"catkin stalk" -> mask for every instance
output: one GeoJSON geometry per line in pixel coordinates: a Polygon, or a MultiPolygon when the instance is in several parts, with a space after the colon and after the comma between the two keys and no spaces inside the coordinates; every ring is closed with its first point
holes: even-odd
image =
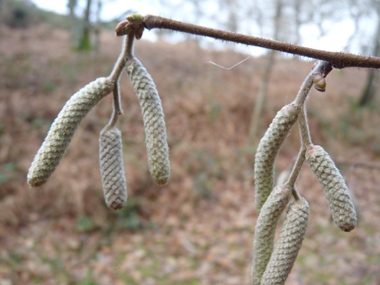
{"type": "Polygon", "coordinates": [[[139,100],[142,111],[145,129],[147,154],[150,173],[156,182],[160,185],[164,185],[168,182],[170,174],[169,149],[167,142],[166,130],[163,111],[160,98],[152,78],[137,58],[132,58],[127,61],[126,66],[127,72],[131,80],[134,89],[139,100]]]}
{"type": "Polygon", "coordinates": [[[292,189],[287,186],[276,186],[273,190],[262,208],[256,225],[254,243],[252,271],[252,285],[260,285],[262,276],[263,275],[273,250],[274,239],[279,218],[280,218],[283,211],[288,203],[292,193],[292,189]]]}
{"type": "Polygon", "coordinates": [[[274,186],[274,164],[280,148],[291,128],[297,119],[300,107],[294,103],[292,103],[283,107],[277,114],[261,140],[258,147],[255,158],[254,174],[255,182],[255,204],[257,213],[260,213],[261,209],[271,192],[274,186]]]}
{"type": "Polygon", "coordinates": [[[354,206],[349,193],[349,190],[338,168],[337,168],[327,152],[320,146],[311,146],[306,153],[306,159],[310,167],[318,179],[324,191],[334,221],[339,228],[343,231],[348,232],[354,229],[357,224],[357,217],[354,206]]]}
{"type": "Polygon", "coordinates": [[[99,148],[100,168],[103,188],[103,192],[107,206],[112,209],[117,210],[122,208],[125,204],[127,200],[127,185],[124,171],[122,147],[121,132],[115,127],[110,128],[107,125],[101,132],[99,142],[100,146],[99,148]]]}
{"type": "Polygon", "coordinates": [[[46,183],[59,164],[73,136],[79,125],[88,112],[102,99],[112,91],[114,83],[109,78],[98,78],[81,89],[69,99],[54,121],[42,145],[38,151],[32,163],[27,176],[28,184],[32,187],[38,187],[46,183]]]}
{"type": "Polygon", "coordinates": [[[284,284],[293,266],[305,236],[309,215],[309,206],[306,200],[302,198],[291,203],[288,208],[283,226],[280,233],[279,238],[275,246],[269,262],[262,278],[262,285],[280,285],[284,284]]]}

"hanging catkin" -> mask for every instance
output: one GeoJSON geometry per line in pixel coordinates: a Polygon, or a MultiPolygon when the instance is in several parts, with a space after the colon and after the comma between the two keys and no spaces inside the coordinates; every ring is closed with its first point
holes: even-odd
{"type": "Polygon", "coordinates": [[[284,224],[281,230],[278,241],[275,245],[269,262],[262,278],[262,285],[279,285],[284,284],[292,268],[302,244],[302,242],[305,236],[309,215],[309,206],[306,200],[302,198],[299,200],[295,201],[290,204],[285,218],[284,224]]]}
{"type": "Polygon", "coordinates": [[[348,232],[354,229],[357,223],[357,217],[354,206],[349,193],[349,190],[340,172],[326,151],[320,146],[311,146],[306,153],[306,159],[310,167],[318,179],[324,191],[334,221],[341,230],[348,232]]]}
{"type": "Polygon", "coordinates": [[[261,209],[259,217],[257,221],[253,246],[254,246],[253,254],[252,275],[252,285],[260,285],[262,276],[265,270],[273,249],[274,238],[278,221],[283,211],[288,203],[292,193],[292,189],[287,186],[276,186],[273,190],[261,209]]]}
{"type": "Polygon", "coordinates": [[[121,132],[115,127],[110,128],[107,125],[100,133],[99,145],[99,153],[101,177],[102,177],[103,192],[107,206],[112,209],[117,210],[122,208],[125,204],[127,200],[127,188],[124,170],[123,161],[122,147],[121,132]]]}
{"type": "Polygon", "coordinates": [[[280,148],[291,128],[297,119],[300,107],[293,103],[283,107],[277,114],[261,140],[258,147],[255,158],[254,172],[255,184],[255,204],[257,213],[260,213],[261,209],[271,192],[274,186],[274,163],[280,148]]]}
{"type": "Polygon", "coordinates": [[[160,98],[155,85],[150,75],[139,61],[135,58],[134,58],[127,61],[126,66],[127,72],[131,80],[134,89],[139,100],[142,111],[145,129],[146,141],[146,145],[148,157],[149,169],[152,176],[159,185],[164,185],[168,182],[170,174],[169,149],[167,143],[166,130],[163,111],[160,98]]]}
{"type": "Polygon", "coordinates": [[[54,121],[42,145],[38,151],[32,163],[27,176],[28,184],[32,187],[37,187],[42,185],[46,182],[57,167],[67,148],[76,130],[84,117],[98,102],[112,91],[114,83],[109,78],[98,78],[81,89],[69,99],[54,121]]]}

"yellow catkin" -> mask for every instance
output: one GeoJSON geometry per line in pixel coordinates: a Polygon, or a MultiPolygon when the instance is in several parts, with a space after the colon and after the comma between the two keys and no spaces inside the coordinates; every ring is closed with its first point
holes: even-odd
{"type": "Polygon", "coordinates": [[[253,253],[252,276],[252,285],[260,285],[262,276],[263,275],[273,250],[274,238],[278,221],[281,215],[289,201],[292,193],[292,188],[285,186],[276,186],[273,190],[267,200],[264,204],[260,212],[259,218],[258,218],[255,230],[255,236],[253,246],[254,248],[253,253]]]}
{"type": "Polygon", "coordinates": [[[159,185],[164,185],[168,182],[170,174],[169,149],[167,142],[166,130],[163,111],[160,98],[152,78],[140,62],[135,57],[127,61],[126,66],[127,72],[131,80],[134,89],[139,100],[142,111],[145,129],[146,139],[146,145],[148,157],[149,169],[152,176],[159,185]]]}
{"type": "Polygon", "coordinates": [[[27,176],[28,184],[32,187],[38,187],[46,183],[59,164],[77,128],[85,116],[98,102],[113,90],[113,82],[107,78],[99,78],[90,83],[73,95],[67,102],[54,121],[42,145],[38,151],[32,163],[27,176]]]}
{"type": "Polygon", "coordinates": [[[277,114],[261,140],[258,147],[255,158],[254,172],[255,184],[255,204],[257,213],[260,213],[261,209],[271,192],[274,186],[274,163],[280,148],[291,128],[298,118],[299,108],[295,103],[292,103],[283,107],[277,114]]]}
{"type": "Polygon", "coordinates": [[[350,196],[348,188],[339,170],[326,151],[320,146],[311,146],[306,153],[306,159],[310,167],[318,179],[324,191],[335,224],[343,231],[348,232],[354,229],[357,224],[357,217],[353,202],[350,196]]]}
{"type": "Polygon", "coordinates": [[[117,210],[122,208],[125,204],[127,200],[127,185],[124,171],[122,147],[121,132],[115,127],[110,128],[107,126],[100,132],[99,147],[99,153],[101,177],[102,177],[103,192],[107,206],[112,209],[117,210]]]}
{"type": "Polygon", "coordinates": [[[302,198],[291,203],[288,208],[283,226],[280,233],[278,241],[275,245],[269,262],[262,278],[261,285],[280,285],[284,284],[293,266],[305,236],[309,215],[309,206],[306,200],[302,198]]]}

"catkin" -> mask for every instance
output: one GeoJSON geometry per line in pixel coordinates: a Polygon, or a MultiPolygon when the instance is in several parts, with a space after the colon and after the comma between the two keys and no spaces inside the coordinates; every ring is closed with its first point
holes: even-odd
{"type": "Polygon", "coordinates": [[[112,209],[117,210],[122,208],[125,204],[127,200],[127,188],[125,174],[124,172],[122,146],[121,133],[116,127],[109,128],[107,125],[101,132],[99,142],[100,145],[99,150],[100,168],[103,188],[103,192],[107,206],[112,209]]]}
{"type": "Polygon", "coordinates": [[[309,206],[306,200],[302,198],[291,203],[288,208],[283,226],[280,233],[279,238],[275,246],[269,262],[262,278],[262,285],[276,284],[277,285],[284,284],[292,268],[302,244],[302,242],[305,236],[309,215],[309,206]]]}
{"type": "Polygon", "coordinates": [[[306,153],[306,159],[310,167],[318,179],[324,191],[334,221],[341,230],[348,232],[354,229],[357,224],[357,217],[354,206],[349,193],[349,190],[338,168],[337,168],[327,152],[320,146],[311,146],[306,153]]]}
{"type": "Polygon", "coordinates": [[[37,187],[45,184],[51,175],[55,170],[59,164],[76,130],[84,117],[98,102],[112,91],[114,85],[110,79],[106,78],[98,78],[81,89],[68,100],[54,121],[42,145],[38,151],[32,163],[27,176],[28,184],[32,187],[37,187]]]}
{"type": "Polygon", "coordinates": [[[142,111],[145,129],[147,154],[150,173],[156,182],[160,185],[164,185],[168,182],[170,174],[169,149],[167,142],[166,130],[163,111],[160,98],[152,78],[140,62],[135,58],[134,58],[127,61],[126,66],[127,72],[131,80],[134,89],[139,100],[142,111]]]}
{"type": "Polygon", "coordinates": [[[292,189],[287,186],[276,186],[273,190],[262,208],[256,225],[254,243],[252,271],[252,285],[260,285],[262,276],[265,270],[273,250],[274,238],[278,221],[283,211],[288,203],[292,193],[292,189]]]}
{"type": "Polygon", "coordinates": [[[283,107],[277,114],[261,140],[258,147],[255,158],[254,174],[255,182],[255,204],[257,213],[260,213],[261,209],[271,192],[274,186],[274,163],[280,148],[291,128],[297,119],[300,108],[294,103],[292,103],[283,107]]]}

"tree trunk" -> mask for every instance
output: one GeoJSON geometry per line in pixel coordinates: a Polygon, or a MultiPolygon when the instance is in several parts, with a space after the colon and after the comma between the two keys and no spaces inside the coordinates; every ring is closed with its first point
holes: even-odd
{"type": "Polygon", "coordinates": [[[96,53],[98,53],[100,49],[100,15],[102,8],[102,0],[98,0],[97,3],[96,20],[95,28],[94,33],[94,49],[96,53]]]}
{"type": "Polygon", "coordinates": [[[296,0],[294,4],[295,17],[295,29],[296,35],[295,44],[300,44],[301,42],[301,21],[300,14],[301,16],[301,0],[296,0]]]}
{"type": "MultiPolygon", "coordinates": [[[[264,105],[267,92],[267,88],[270,78],[271,72],[273,68],[275,61],[275,51],[270,50],[268,55],[268,59],[263,76],[262,84],[261,84],[255,105],[255,107],[251,118],[249,134],[249,139],[250,143],[256,144],[258,131],[261,121],[260,119],[264,105]]],[[[273,35],[274,40],[278,40],[282,10],[282,0],[276,0],[276,11],[274,19],[274,37],[273,35]]]]}
{"type": "MultiPolygon", "coordinates": [[[[369,69],[366,86],[365,86],[360,99],[358,103],[359,107],[362,107],[370,104],[376,95],[378,90],[379,80],[379,78],[378,73],[376,69],[369,69]]],[[[380,55],[380,9],[378,6],[377,8],[378,11],[377,16],[378,24],[376,33],[375,37],[375,41],[374,56],[379,57],[380,55]]]]}
{"type": "Polygon", "coordinates": [[[79,44],[80,24],[75,14],[75,9],[77,5],[77,0],[68,0],[67,6],[69,10],[69,15],[71,30],[71,46],[74,50],[75,49],[77,48],[79,44]]]}
{"type": "Polygon", "coordinates": [[[79,44],[78,49],[78,50],[83,51],[89,50],[91,49],[90,32],[90,23],[89,19],[90,15],[90,11],[92,0],[87,0],[87,4],[83,21],[83,28],[82,33],[79,44]]]}

